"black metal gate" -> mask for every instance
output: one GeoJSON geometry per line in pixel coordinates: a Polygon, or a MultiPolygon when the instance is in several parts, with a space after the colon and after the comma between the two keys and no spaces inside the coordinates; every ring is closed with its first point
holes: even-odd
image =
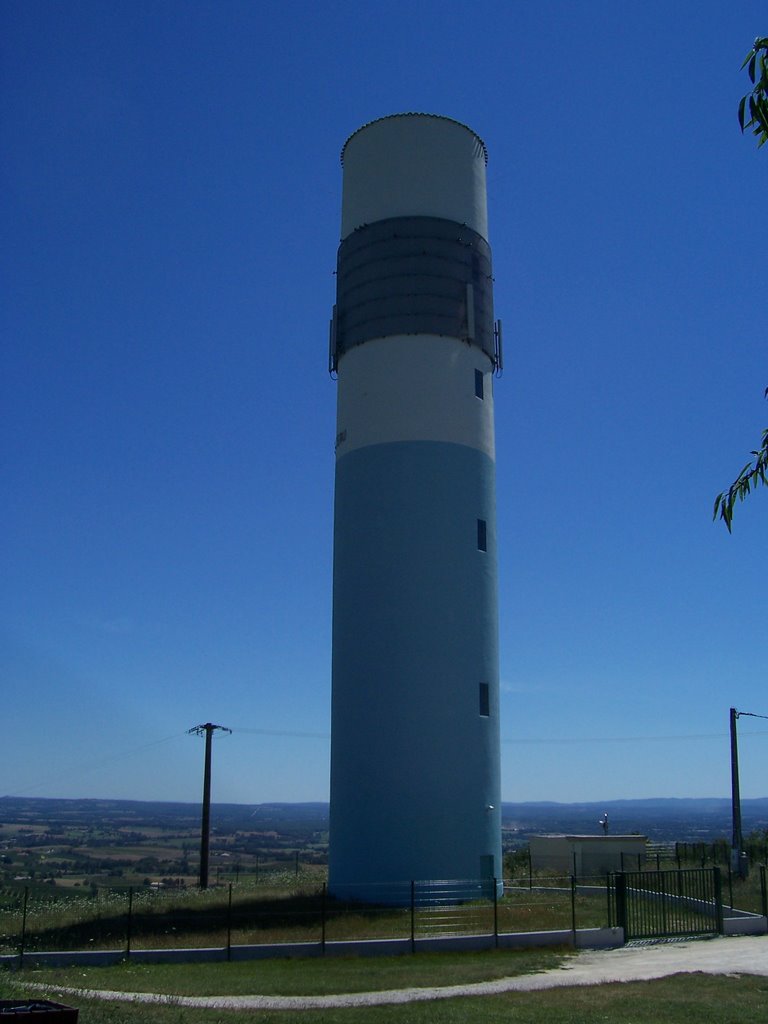
{"type": "Polygon", "coordinates": [[[609,887],[610,924],[624,928],[625,942],[634,939],[723,933],[722,891],[720,868],[676,870],[623,872],[611,875],[609,887]]]}

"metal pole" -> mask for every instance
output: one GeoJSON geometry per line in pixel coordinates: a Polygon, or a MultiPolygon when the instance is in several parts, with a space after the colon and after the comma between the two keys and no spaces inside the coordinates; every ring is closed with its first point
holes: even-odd
{"type": "Polygon", "coordinates": [[[729,863],[728,868],[728,872],[727,876],[728,880],[729,900],[729,906],[732,910],[734,901],[733,898],[733,886],[732,882],[733,876],[731,865],[729,863]]]}
{"type": "Polygon", "coordinates": [[[719,866],[712,869],[713,873],[714,891],[717,931],[721,936],[724,932],[722,889],[721,874],[719,866]]]}
{"type": "Polygon", "coordinates": [[[19,962],[19,969],[22,969],[23,963],[26,933],[27,910],[29,889],[26,885],[24,889],[21,936],[20,937],[19,962]]]}
{"type": "Polygon", "coordinates": [[[326,904],[327,884],[324,882],[322,886],[321,897],[321,950],[323,955],[325,954],[326,944],[326,904]]]}
{"type": "Polygon", "coordinates": [[[130,886],[128,896],[128,909],[127,918],[126,941],[126,959],[130,958],[131,951],[132,931],[132,918],[133,896],[133,886],[130,886]]]}
{"type": "Polygon", "coordinates": [[[498,926],[498,902],[497,879],[493,878],[493,909],[494,931],[494,938],[495,946],[497,949],[499,944],[498,937],[499,939],[498,926]]]}
{"type": "Polygon", "coordinates": [[[616,917],[617,926],[623,929],[623,940],[626,944],[628,927],[627,912],[626,885],[626,876],[622,873],[614,875],[615,885],[616,917]]]}
{"type": "Polygon", "coordinates": [[[607,911],[607,918],[608,926],[611,927],[613,923],[611,889],[611,877],[609,871],[606,874],[606,889],[607,911]]]}
{"type": "Polygon", "coordinates": [[[232,903],[233,887],[230,881],[229,887],[227,921],[227,960],[231,961],[231,943],[232,921],[232,903]]]}
{"type": "Polygon", "coordinates": [[[411,937],[411,952],[415,954],[415,881],[411,880],[411,937]]]}

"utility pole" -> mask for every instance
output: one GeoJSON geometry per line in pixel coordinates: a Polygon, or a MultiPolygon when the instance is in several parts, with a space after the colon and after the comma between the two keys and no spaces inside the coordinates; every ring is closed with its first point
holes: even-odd
{"type": "Polygon", "coordinates": [[[232,730],[226,727],[208,722],[189,729],[187,734],[205,735],[205,759],[202,812],[199,889],[206,889],[208,884],[210,829],[210,805],[212,734],[216,729],[231,734],[232,730]]]}
{"type": "Polygon", "coordinates": [[[732,867],[742,879],[748,876],[748,861],[743,845],[739,781],[739,770],[736,721],[741,716],[768,719],[768,716],[756,713],[739,711],[732,707],[730,711],[731,774],[732,784],[732,818],[733,822],[732,845],[732,867]]]}
{"type": "Polygon", "coordinates": [[[737,731],[736,723],[740,713],[731,706],[730,714],[731,783],[732,793],[732,847],[731,851],[732,869],[742,878],[746,873],[742,855],[743,845],[740,798],[737,731]]]}

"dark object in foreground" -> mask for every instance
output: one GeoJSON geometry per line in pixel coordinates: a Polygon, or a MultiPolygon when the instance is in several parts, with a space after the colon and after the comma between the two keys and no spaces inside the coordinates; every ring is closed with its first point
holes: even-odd
{"type": "Polygon", "coordinates": [[[0,1000],[0,1019],[12,1021],[16,1024],[24,1022],[40,1021],[44,1017],[46,1021],[51,1020],[52,1024],[77,1024],[78,1020],[79,1010],[65,1005],[45,1000],[24,1001],[16,1000],[0,1000]]]}

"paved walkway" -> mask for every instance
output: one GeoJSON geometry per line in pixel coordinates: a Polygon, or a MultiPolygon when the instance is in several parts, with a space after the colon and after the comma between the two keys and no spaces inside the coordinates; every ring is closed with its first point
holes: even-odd
{"type": "Polygon", "coordinates": [[[481,996],[517,991],[533,991],[550,988],[657,979],[677,973],[702,973],[734,976],[742,974],[768,976],[768,936],[709,939],[620,948],[606,951],[584,951],[567,960],[563,966],[543,972],[465,985],[311,996],[178,996],[42,986],[48,991],[67,995],[118,1001],[170,1004],[187,1007],[241,1010],[319,1009],[392,1004],[454,998],[458,996],[481,996]]]}

